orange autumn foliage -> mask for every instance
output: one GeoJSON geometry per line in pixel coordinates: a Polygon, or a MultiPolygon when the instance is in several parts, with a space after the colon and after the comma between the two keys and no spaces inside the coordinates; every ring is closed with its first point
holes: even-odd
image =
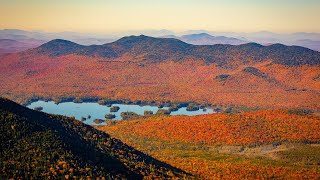
{"type": "Polygon", "coordinates": [[[278,107],[320,109],[319,103],[320,97],[320,82],[318,76],[320,72],[320,68],[316,66],[305,65],[299,66],[285,66],[268,62],[244,64],[230,68],[220,67],[214,64],[208,64],[198,59],[189,59],[179,62],[169,60],[157,63],[148,63],[130,60],[131,58],[106,59],[98,57],[90,57],[71,54],[66,56],[50,57],[43,55],[25,55],[14,54],[0,57],[0,79],[1,85],[0,96],[7,97],[23,104],[29,98],[36,96],[47,98],[72,97],[82,97],[95,96],[115,99],[146,100],[165,101],[165,100],[186,102],[191,101],[202,103],[233,105],[241,105],[253,107],[278,107]],[[252,66],[265,73],[268,78],[259,77],[242,70],[248,66],[252,66]],[[231,75],[228,79],[220,80],[215,77],[223,74],[231,75]]]}
{"type": "Polygon", "coordinates": [[[320,122],[319,118],[313,115],[302,116],[295,114],[290,114],[283,110],[269,111],[262,111],[228,115],[226,114],[216,114],[193,116],[150,117],[149,119],[141,120],[123,121],[114,126],[105,126],[102,129],[108,132],[120,131],[133,136],[153,138],[169,141],[178,141],[190,143],[202,143],[210,145],[218,145],[222,144],[233,145],[244,145],[268,143],[291,141],[296,141],[311,142],[315,143],[320,142],[320,122]]]}
{"type": "Polygon", "coordinates": [[[296,169],[289,167],[281,167],[266,165],[267,166],[256,165],[249,161],[234,163],[217,162],[208,160],[194,158],[190,159],[178,158],[159,158],[162,160],[174,166],[182,169],[186,171],[194,174],[201,179],[231,179],[235,180],[242,179],[316,179],[320,178],[320,172],[315,168],[311,169],[305,168],[300,168],[296,169]]]}
{"type": "Polygon", "coordinates": [[[289,164],[282,164],[277,161],[264,159],[246,158],[240,158],[236,155],[222,155],[210,150],[202,150],[198,147],[221,147],[216,145],[254,145],[262,143],[267,144],[275,143],[283,141],[296,142],[307,142],[320,143],[320,122],[319,117],[311,114],[302,116],[287,110],[263,111],[226,115],[228,114],[217,114],[193,116],[169,116],[151,117],[146,119],[136,120],[127,120],[116,123],[114,126],[102,126],[97,128],[104,131],[134,147],[141,151],[146,152],[160,160],[194,175],[200,179],[320,179],[320,173],[317,165],[313,166],[301,166],[289,164]],[[181,144],[181,146],[174,147],[175,144],[181,144]]]}

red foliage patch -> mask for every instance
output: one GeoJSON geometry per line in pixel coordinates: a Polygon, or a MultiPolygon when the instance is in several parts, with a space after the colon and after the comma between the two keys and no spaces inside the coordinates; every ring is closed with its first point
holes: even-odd
{"type": "Polygon", "coordinates": [[[127,133],[133,136],[147,137],[171,141],[180,141],[190,143],[203,143],[211,145],[218,145],[223,144],[232,145],[270,143],[288,141],[295,141],[320,142],[320,121],[318,117],[311,115],[302,116],[293,114],[289,114],[284,111],[277,110],[279,111],[264,111],[236,114],[232,115],[218,114],[194,116],[151,117],[146,120],[128,121],[130,122],[124,121],[115,126],[107,127],[103,127],[108,131],[119,131],[127,133]]]}

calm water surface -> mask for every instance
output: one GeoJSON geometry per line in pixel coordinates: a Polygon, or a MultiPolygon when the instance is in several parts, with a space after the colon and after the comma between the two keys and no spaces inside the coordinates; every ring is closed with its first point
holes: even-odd
{"type": "MultiPolygon", "coordinates": [[[[43,112],[68,116],[73,116],[77,119],[81,119],[81,117],[85,117],[86,119],[89,114],[92,117],[83,122],[89,124],[96,124],[92,121],[95,119],[105,119],[105,114],[116,114],[114,120],[122,120],[121,115],[120,117],[121,112],[134,112],[140,115],[144,115],[144,111],[153,111],[155,114],[159,108],[156,106],[148,106],[150,105],[145,106],[133,105],[119,104],[115,104],[111,105],[120,107],[119,112],[110,112],[110,107],[96,103],[81,103],[67,102],[56,104],[52,101],[47,102],[43,101],[34,102],[27,106],[28,108],[32,109],[35,107],[39,106],[43,107],[43,112]]],[[[197,111],[187,111],[186,108],[181,108],[177,111],[171,112],[171,115],[188,115],[188,116],[204,114],[210,114],[215,112],[211,109],[207,109],[207,111],[204,111],[201,109],[197,111]]],[[[164,107],[163,109],[168,109],[168,107],[164,107]]]]}

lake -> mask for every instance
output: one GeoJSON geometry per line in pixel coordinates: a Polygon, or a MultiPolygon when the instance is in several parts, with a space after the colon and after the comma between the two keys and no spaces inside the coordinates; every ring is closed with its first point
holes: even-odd
{"type": "MultiPolygon", "coordinates": [[[[105,114],[114,114],[115,116],[114,120],[121,120],[122,118],[120,115],[121,112],[134,112],[140,115],[144,115],[144,111],[151,111],[155,114],[159,108],[156,106],[148,106],[150,105],[143,106],[135,105],[119,104],[115,104],[111,105],[120,107],[119,112],[110,112],[110,107],[96,103],[82,103],[66,102],[57,104],[53,101],[47,101],[49,102],[41,101],[36,101],[27,106],[28,108],[32,109],[39,106],[43,107],[43,112],[68,116],[73,116],[79,120],[83,117],[87,118],[88,114],[92,117],[83,122],[89,124],[96,124],[92,121],[95,119],[101,119],[105,120],[105,114]]],[[[206,112],[201,109],[194,111],[187,111],[185,107],[181,107],[178,111],[174,111],[169,115],[185,115],[189,116],[214,113],[213,109],[207,108],[206,112]]],[[[164,107],[161,109],[167,109],[170,107],[164,107]]]]}

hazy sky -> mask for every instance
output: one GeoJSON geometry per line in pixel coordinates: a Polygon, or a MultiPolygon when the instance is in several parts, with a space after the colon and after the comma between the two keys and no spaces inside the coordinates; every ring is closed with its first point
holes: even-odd
{"type": "Polygon", "coordinates": [[[181,31],[195,29],[202,29],[214,31],[237,31],[248,32],[265,30],[276,32],[320,32],[320,0],[0,0],[0,29],[9,28],[13,28],[30,30],[61,31],[96,32],[108,32],[149,29],[168,29],[176,31],[181,31]]]}

